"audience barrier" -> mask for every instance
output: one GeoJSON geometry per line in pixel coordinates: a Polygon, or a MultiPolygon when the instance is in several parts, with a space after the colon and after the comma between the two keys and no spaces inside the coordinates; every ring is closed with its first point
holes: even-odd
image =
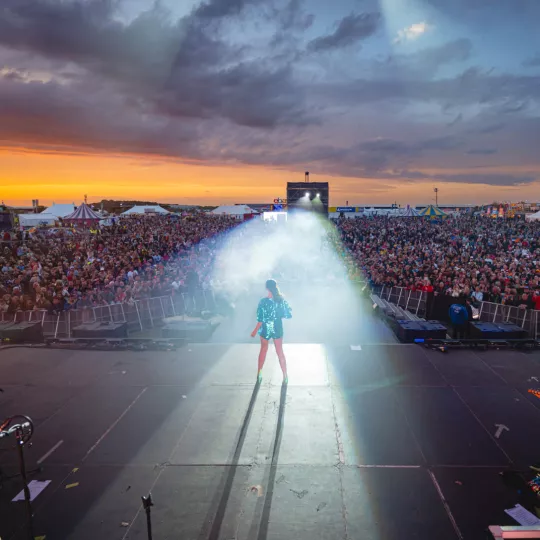
{"type": "Polygon", "coordinates": [[[182,316],[205,311],[214,312],[217,307],[215,295],[212,290],[201,290],[193,294],[183,293],[138,300],[127,303],[118,303],[94,307],[84,308],[58,312],[52,312],[45,310],[21,311],[10,313],[2,312],[0,322],[41,322],[43,329],[45,337],[68,338],[72,336],[73,328],[88,322],[117,323],[127,323],[129,332],[144,332],[162,324],[163,319],[167,317],[182,316]]]}
{"type": "MultiPolygon", "coordinates": [[[[479,307],[473,309],[473,315],[480,321],[497,323],[498,322],[505,322],[514,324],[522,328],[528,332],[530,336],[536,339],[540,339],[540,311],[521,308],[516,306],[511,306],[488,302],[481,302],[479,307]]],[[[426,311],[427,293],[419,291],[413,291],[400,287],[375,286],[372,291],[383,299],[393,303],[420,316],[426,316],[426,311]]]]}
{"type": "MultiPolygon", "coordinates": [[[[45,310],[21,311],[14,313],[1,312],[0,322],[41,322],[45,337],[71,337],[73,328],[88,322],[119,323],[127,323],[129,332],[144,332],[160,325],[165,317],[179,316],[206,311],[214,313],[217,309],[216,297],[213,290],[199,290],[195,294],[183,293],[138,300],[127,303],[121,303],[57,312],[49,312],[45,310]]],[[[487,322],[510,322],[524,329],[535,339],[540,339],[540,311],[531,310],[488,302],[481,302],[480,307],[474,310],[475,318],[487,322]]],[[[426,317],[427,293],[420,291],[413,291],[400,287],[375,286],[372,291],[383,299],[388,301],[422,317],[426,317]]]]}
{"type": "Polygon", "coordinates": [[[540,311],[521,308],[516,306],[512,306],[488,302],[481,302],[479,310],[479,319],[488,322],[505,322],[514,324],[522,328],[528,332],[530,336],[537,340],[540,336],[540,330],[539,326],[540,322],[540,311]]]}
{"type": "Polygon", "coordinates": [[[375,286],[373,290],[379,297],[419,316],[424,316],[426,312],[427,293],[420,291],[416,291],[408,290],[402,287],[375,286]]]}

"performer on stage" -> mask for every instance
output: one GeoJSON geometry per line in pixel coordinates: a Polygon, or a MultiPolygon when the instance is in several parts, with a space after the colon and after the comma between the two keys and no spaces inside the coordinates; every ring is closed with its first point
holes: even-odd
{"type": "Polygon", "coordinates": [[[266,281],[267,297],[260,300],[257,310],[257,324],[250,336],[255,337],[258,332],[260,336],[261,347],[258,359],[258,371],[257,380],[259,384],[262,380],[262,370],[268,349],[269,340],[273,338],[276,351],[283,374],[283,383],[288,384],[286,360],[283,350],[283,318],[288,319],[292,318],[292,312],[291,308],[280,292],[275,280],[271,279],[266,281]]]}

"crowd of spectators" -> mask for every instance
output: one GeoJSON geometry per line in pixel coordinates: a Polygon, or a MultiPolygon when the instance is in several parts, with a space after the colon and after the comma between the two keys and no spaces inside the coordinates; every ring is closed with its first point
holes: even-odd
{"type": "MultiPolygon", "coordinates": [[[[210,285],[212,263],[224,233],[239,223],[233,218],[202,213],[163,216],[141,215],[125,218],[116,218],[112,224],[94,230],[61,228],[5,233],[0,248],[0,311],[11,313],[21,310],[43,309],[55,312],[78,308],[96,307],[117,302],[130,303],[140,299],[186,292],[195,285],[205,287],[210,285]]],[[[411,218],[371,217],[339,220],[335,232],[329,236],[341,250],[352,279],[367,279],[372,286],[396,286],[458,297],[465,296],[476,302],[487,301],[540,310],[540,223],[515,220],[501,220],[467,215],[452,217],[440,222],[411,218]]]]}
{"type": "Polygon", "coordinates": [[[540,223],[520,220],[505,220],[479,216],[461,215],[436,222],[420,218],[407,218],[375,217],[338,220],[338,228],[345,250],[345,257],[352,277],[364,276],[373,285],[397,286],[457,297],[470,297],[474,303],[486,301],[533,309],[540,309],[540,223]]]}
{"type": "Polygon", "coordinates": [[[231,217],[197,213],[183,216],[162,216],[142,215],[112,220],[114,224],[93,230],[54,229],[46,228],[25,232],[8,232],[3,235],[0,251],[0,311],[11,313],[21,310],[43,309],[54,312],[105,305],[117,302],[133,303],[134,300],[184,292],[196,279],[204,288],[210,279],[209,271],[221,234],[237,224],[231,217]]]}

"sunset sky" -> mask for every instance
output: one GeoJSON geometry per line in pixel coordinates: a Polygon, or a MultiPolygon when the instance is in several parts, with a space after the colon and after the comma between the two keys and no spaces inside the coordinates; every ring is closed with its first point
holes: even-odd
{"type": "Polygon", "coordinates": [[[286,181],[301,180],[308,169],[313,180],[330,182],[331,204],[431,203],[437,185],[440,203],[488,203],[494,200],[540,200],[540,0],[231,0],[158,0],[1,0],[0,19],[0,198],[9,204],[80,202],[86,193],[91,202],[104,198],[141,199],[190,204],[200,203],[267,202],[284,194],[286,181]]]}

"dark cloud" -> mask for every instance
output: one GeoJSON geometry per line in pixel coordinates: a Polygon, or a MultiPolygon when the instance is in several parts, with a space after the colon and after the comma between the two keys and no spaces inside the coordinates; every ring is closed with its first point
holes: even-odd
{"type": "Polygon", "coordinates": [[[394,171],[394,178],[401,178],[411,180],[415,180],[438,181],[452,183],[477,184],[482,184],[502,187],[507,186],[515,186],[526,185],[538,181],[538,176],[533,175],[523,176],[517,176],[509,174],[443,174],[431,175],[418,171],[404,170],[394,171]]]}
{"type": "Polygon", "coordinates": [[[362,103],[373,103],[388,100],[403,100],[409,102],[452,104],[454,106],[474,104],[507,104],[510,95],[514,101],[523,102],[527,100],[540,101],[540,76],[506,75],[496,75],[472,67],[456,77],[439,79],[417,79],[404,81],[397,78],[371,79],[363,78],[350,82],[328,83],[325,90],[333,95],[335,99],[347,102],[362,103]]]}
{"type": "Polygon", "coordinates": [[[172,123],[165,118],[153,115],[141,104],[115,92],[105,81],[89,78],[78,85],[64,85],[53,82],[27,82],[22,84],[13,80],[3,81],[0,85],[0,140],[2,145],[15,143],[31,148],[81,149],[89,152],[134,153],[201,158],[197,148],[198,140],[196,127],[187,123],[172,123]]]}
{"type": "Polygon", "coordinates": [[[485,148],[476,148],[468,151],[466,153],[470,155],[492,155],[497,153],[497,149],[485,148]]]}
{"type": "Polygon", "coordinates": [[[303,109],[304,94],[294,80],[291,66],[273,66],[260,61],[242,62],[242,50],[229,44],[215,29],[200,20],[236,14],[245,6],[246,1],[233,0],[213,1],[203,4],[190,16],[180,21],[172,21],[167,13],[158,7],[140,15],[128,25],[122,25],[113,18],[112,0],[96,0],[88,2],[65,2],[55,3],[44,0],[7,0],[7,5],[0,13],[0,45],[32,51],[39,54],[71,61],[118,84],[134,100],[143,101],[161,114],[189,118],[225,118],[237,124],[268,129],[282,124],[303,125],[309,121],[303,109]]]}
{"type": "Polygon", "coordinates": [[[520,102],[516,102],[512,100],[508,102],[503,104],[500,109],[500,112],[504,114],[511,114],[520,112],[525,111],[528,107],[529,103],[526,101],[520,102]]]}
{"type": "Polygon", "coordinates": [[[212,19],[232,16],[237,15],[245,8],[247,4],[252,3],[252,0],[210,0],[201,4],[194,12],[195,16],[205,19],[212,19]]]}
{"type": "Polygon", "coordinates": [[[348,147],[328,146],[316,145],[297,149],[293,152],[286,151],[273,155],[272,159],[276,163],[292,165],[316,164],[326,173],[344,176],[360,176],[377,178],[391,176],[390,170],[407,170],[416,159],[440,152],[448,152],[464,145],[464,141],[459,137],[447,136],[411,142],[387,138],[381,138],[365,141],[348,147]]]}
{"type": "Polygon", "coordinates": [[[487,125],[479,128],[475,131],[481,134],[489,134],[497,132],[503,130],[506,126],[506,124],[502,123],[491,123],[487,125]]]}
{"type": "Polygon", "coordinates": [[[381,15],[378,13],[372,13],[356,14],[352,13],[341,20],[333,33],[314,39],[309,43],[308,48],[313,51],[323,51],[341,48],[349,46],[366,39],[374,34],[379,28],[381,21],[381,15]]]}
{"type": "Polygon", "coordinates": [[[524,61],[522,65],[525,67],[540,67],[540,53],[537,54],[529,59],[524,61]]]}
{"type": "Polygon", "coordinates": [[[535,0],[498,0],[496,5],[490,0],[453,0],[451,3],[446,0],[423,0],[427,3],[431,5],[441,12],[459,18],[462,23],[467,22],[470,17],[481,16],[485,22],[486,19],[504,19],[511,15],[513,17],[520,16],[530,17],[537,21],[540,14],[540,4],[535,0]]]}
{"type": "Polygon", "coordinates": [[[416,60],[422,63],[426,63],[430,65],[434,65],[447,64],[447,63],[464,61],[470,58],[472,50],[472,42],[468,39],[463,38],[448,42],[438,47],[428,48],[419,51],[416,55],[416,60]]]}
{"type": "Polygon", "coordinates": [[[3,0],[0,15],[0,43],[10,47],[35,51],[46,56],[50,55],[71,59],[92,59],[105,55],[110,46],[114,45],[114,37],[123,31],[121,25],[111,19],[114,9],[113,0],[100,0],[61,2],[55,2],[47,0],[3,0]]]}
{"type": "Polygon", "coordinates": [[[370,152],[374,152],[398,155],[416,153],[416,150],[414,149],[408,144],[402,141],[390,139],[374,139],[376,140],[367,141],[359,145],[359,149],[370,152]]]}
{"type": "Polygon", "coordinates": [[[280,5],[272,6],[270,17],[278,21],[278,32],[292,31],[304,31],[311,27],[315,19],[315,15],[311,13],[307,13],[304,8],[304,0],[288,0],[284,6],[280,5]]]}
{"type": "Polygon", "coordinates": [[[405,142],[400,140],[388,139],[376,139],[362,143],[355,148],[357,148],[364,151],[382,153],[395,156],[402,155],[419,155],[423,152],[430,151],[439,151],[452,150],[461,147],[464,143],[460,138],[452,136],[444,136],[413,142],[405,142]]]}
{"type": "Polygon", "coordinates": [[[517,186],[529,184],[538,181],[538,177],[533,175],[529,176],[518,176],[507,174],[450,174],[448,175],[441,175],[435,178],[446,182],[472,184],[482,184],[494,186],[517,186]]]}
{"type": "Polygon", "coordinates": [[[157,102],[159,112],[167,116],[208,118],[219,116],[230,120],[239,125],[260,128],[270,128],[285,124],[292,125],[305,125],[314,121],[305,112],[303,108],[302,90],[293,82],[290,68],[283,68],[273,71],[256,62],[239,65],[216,73],[200,73],[185,79],[182,71],[178,70],[168,85],[169,90],[163,93],[157,102]]]}
{"type": "Polygon", "coordinates": [[[459,113],[452,121],[447,124],[448,127],[452,127],[459,123],[463,120],[463,114],[461,113],[459,113]]]}
{"type": "Polygon", "coordinates": [[[472,49],[472,42],[468,39],[462,38],[444,44],[440,46],[422,49],[410,54],[395,54],[376,64],[374,70],[374,76],[376,77],[382,73],[387,75],[396,77],[396,69],[400,69],[399,74],[399,78],[403,80],[416,79],[420,76],[425,77],[432,76],[443,66],[457,62],[463,62],[471,57],[472,49]]]}
{"type": "Polygon", "coordinates": [[[438,151],[453,150],[462,147],[464,143],[462,139],[458,137],[452,136],[441,136],[443,137],[438,137],[419,142],[415,145],[420,151],[429,150],[438,151]]]}

